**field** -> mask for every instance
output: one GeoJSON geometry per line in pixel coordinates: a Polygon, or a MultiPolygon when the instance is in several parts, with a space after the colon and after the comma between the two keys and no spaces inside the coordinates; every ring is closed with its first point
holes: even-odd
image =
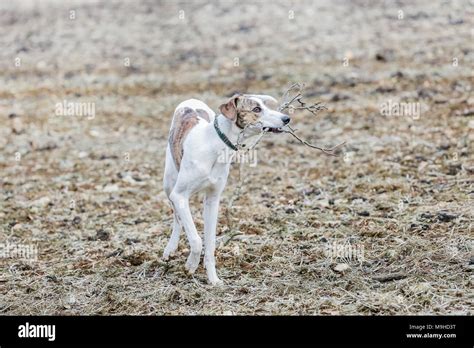
{"type": "MultiPolygon", "coordinates": [[[[51,314],[68,315],[152,314],[303,315],[473,314],[473,231],[474,157],[473,30],[474,6],[472,1],[231,1],[32,1],[0,3],[0,244],[36,247],[35,259],[4,257],[0,259],[0,313],[7,315],[51,314]],[[329,157],[299,143],[288,134],[265,135],[250,159],[233,165],[220,208],[218,229],[217,270],[225,286],[208,286],[202,264],[193,277],[183,271],[189,245],[183,237],[177,255],[167,263],[160,259],[171,230],[171,208],[162,189],[164,157],[172,114],[178,103],[192,97],[205,101],[214,110],[236,91],[269,94],[278,98],[294,82],[305,83],[305,99],[322,102],[328,108],[315,116],[304,112],[292,113],[292,124],[300,136],[324,147],[347,141],[341,157],[329,157]],[[68,103],[79,107],[68,114],[68,103]]],[[[202,231],[201,196],[191,201],[196,224],[202,231]]]]}

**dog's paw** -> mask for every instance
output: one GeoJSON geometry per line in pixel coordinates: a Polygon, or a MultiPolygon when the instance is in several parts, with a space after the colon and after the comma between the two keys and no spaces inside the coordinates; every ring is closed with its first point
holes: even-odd
{"type": "Polygon", "coordinates": [[[224,285],[224,282],[220,279],[216,277],[217,278],[211,279],[208,280],[210,285],[218,287],[220,287],[224,285]]]}
{"type": "Polygon", "coordinates": [[[195,255],[191,253],[188,258],[186,263],[185,266],[186,271],[190,274],[194,274],[197,269],[199,265],[200,257],[200,255],[195,255]]]}
{"type": "Polygon", "coordinates": [[[171,238],[167,245],[166,246],[163,253],[163,260],[167,261],[171,256],[172,258],[178,249],[178,241],[171,238]]]}
{"type": "Polygon", "coordinates": [[[163,251],[162,259],[163,261],[167,261],[172,257],[174,256],[176,249],[172,250],[168,249],[170,248],[165,248],[164,253],[163,251]]]}
{"type": "Polygon", "coordinates": [[[199,267],[192,265],[190,265],[187,263],[186,262],[185,269],[188,275],[193,275],[197,269],[199,267]]]}

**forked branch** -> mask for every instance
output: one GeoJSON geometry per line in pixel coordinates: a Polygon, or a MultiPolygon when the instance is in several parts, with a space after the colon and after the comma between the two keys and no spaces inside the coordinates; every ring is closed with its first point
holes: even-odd
{"type": "Polygon", "coordinates": [[[311,104],[309,104],[303,100],[303,96],[302,92],[304,88],[304,85],[299,83],[295,83],[290,86],[283,96],[283,102],[277,110],[282,111],[289,109],[298,110],[307,110],[313,114],[316,115],[319,111],[323,110],[327,110],[327,108],[319,102],[311,104]]]}
{"type": "MultiPolygon", "coordinates": [[[[303,100],[303,94],[304,84],[296,83],[292,84],[283,95],[283,101],[278,110],[283,111],[292,109],[295,110],[306,110],[310,112],[315,115],[322,110],[327,110],[327,108],[319,102],[310,104],[303,100]]],[[[345,145],[345,141],[333,147],[329,148],[325,148],[321,147],[311,144],[305,140],[300,138],[291,127],[288,125],[280,130],[284,132],[290,134],[303,144],[309,147],[319,150],[328,155],[333,156],[339,156],[338,151],[345,145]]]]}

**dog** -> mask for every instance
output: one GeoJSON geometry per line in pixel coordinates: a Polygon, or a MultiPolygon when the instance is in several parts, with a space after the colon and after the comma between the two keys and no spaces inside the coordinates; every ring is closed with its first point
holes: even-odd
{"type": "Polygon", "coordinates": [[[163,259],[167,260],[177,249],[181,232],[183,228],[191,248],[185,266],[188,273],[193,274],[199,266],[203,244],[192,218],[189,203],[190,196],[200,191],[204,192],[204,263],[209,283],[213,285],[223,285],[217,274],[215,261],[216,231],[220,198],[228,178],[232,157],[227,155],[224,161],[220,155],[225,151],[230,151],[234,154],[239,149],[240,143],[266,132],[280,133],[283,127],[291,121],[289,116],[274,109],[277,102],[273,97],[266,95],[236,94],[219,107],[218,115],[207,105],[198,99],[189,99],[179,104],[175,110],[168,138],[163,184],[164,190],[172,206],[174,219],[171,235],[163,254],[163,259]]]}

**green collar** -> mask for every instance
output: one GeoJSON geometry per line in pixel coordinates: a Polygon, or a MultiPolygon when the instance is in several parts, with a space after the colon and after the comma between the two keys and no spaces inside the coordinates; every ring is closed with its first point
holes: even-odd
{"type": "Polygon", "coordinates": [[[223,142],[230,148],[235,151],[238,151],[238,149],[228,138],[220,129],[218,123],[218,115],[216,115],[214,121],[214,127],[218,135],[223,142]]]}

